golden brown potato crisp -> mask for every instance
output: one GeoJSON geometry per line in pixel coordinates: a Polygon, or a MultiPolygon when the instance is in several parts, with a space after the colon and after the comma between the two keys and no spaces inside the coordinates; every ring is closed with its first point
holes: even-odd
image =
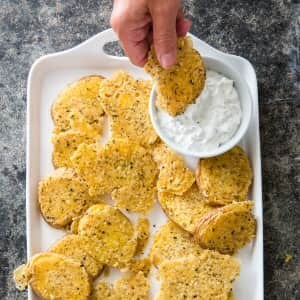
{"type": "Polygon", "coordinates": [[[252,239],[255,237],[256,225],[256,221],[252,213],[253,203],[252,201],[244,201],[230,204],[210,212],[200,220],[196,227],[194,236],[202,247],[219,251],[220,253],[229,254],[233,254],[248,243],[252,239]]]}
{"type": "Polygon", "coordinates": [[[152,83],[150,80],[136,79],[126,72],[120,71],[108,79],[102,81],[100,85],[99,95],[99,99],[105,112],[109,116],[110,122],[110,129],[112,138],[117,139],[129,139],[146,147],[155,142],[157,138],[156,132],[154,130],[151,123],[148,111],[149,100],[152,83]]]}
{"type": "Polygon", "coordinates": [[[97,132],[93,130],[90,126],[86,126],[85,124],[81,124],[81,126],[56,134],[53,134],[52,139],[53,148],[52,157],[52,163],[55,168],[66,167],[72,167],[72,164],[70,158],[75,151],[81,143],[90,144],[95,143],[100,137],[97,132]]]}
{"type": "Polygon", "coordinates": [[[159,170],[159,174],[157,184],[157,191],[161,192],[165,191],[180,195],[183,195],[192,185],[195,181],[195,174],[186,167],[183,159],[164,144],[161,144],[154,148],[153,152],[153,156],[158,166],[159,170]]]}
{"type": "Polygon", "coordinates": [[[85,269],[80,262],[62,255],[53,253],[42,253],[33,257],[27,265],[29,284],[33,290],[41,299],[50,300],[56,299],[59,300],[71,299],[78,300],[88,300],[91,291],[91,287],[89,277],[85,269]]]}
{"type": "Polygon", "coordinates": [[[228,204],[235,201],[242,201],[246,200],[247,193],[252,180],[252,170],[248,159],[245,153],[241,147],[237,146],[229,151],[221,155],[214,157],[202,159],[199,162],[196,178],[200,191],[207,197],[207,201],[211,204],[220,205],[228,204]]]}
{"type": "Polygon", "coordinates": [[[177,42],[177,60],[175,65],[168,69],[163,69],[158,61],[153,46],[149,53],[148,60],[145,66],[145,71],[151,75],[155,79],[158,98],[156,104],[159,108],[173,116],[177,115],[183,112],[188,105],[194,102],[204,88],[206,76],[206,70],[202,58],[198,52],[193,47],[191,37],[185,37],[183,38],[179,38],[177,42]]]}
{"type": "Polygon", "coordinates": [[[94,144],[88,145],[82,144],[73,155],[71,159],[74,167],[79,173],[88,183],[90,187],[89,192],[92,195],[111,193],[112,199],[115,200],[118,207],[138,212],[145,213],[152,209],[154,202],[157,171],[155,162],[153,160],[150,152],[144,148],[128,140],[110,140],[104,147],[94,144]]]}
{"type": "Polygon", "coordinates": [[[91,297],[91,300],[118,300],[118,299],[112,286],[108,283],[104,281],[98,281],[94,287],[93,290],[91,297]]]}
{"type": "Polygon", "coordinates": [[[96,131],[101,134],[103,130],[104,118],[104,112],[98,99],[97,100],[100,84],[104,77],[97,75],[92,75],[83,78],[69,85],[63,90],[60,92],[52,106],[51,113],[55,128],[55,133],[68,130],[72,128],[72,121],[78,121],[87,123],[96,131]]]}
{"type": "Polygon", "coordinates": [[[136,226],[137,236],[137,243],[138,241],[136,252],[137,255],[142,253],[147,243],[150,236],[150,224],[148,219],[146,218],[139,218],[136,226]]]}
{"type": "Polygon", "coordinates": [[[192,235],[181,228],[171,221],[169,221],[161,226],[155,234],[151,248],[150,257],[155,266],[159,267],[162,262],[166,260],[171,260],[180,258],[184,256],[193,255],[197,257],[204,251],[199,244],[195,242],[192,235]]]}
{"type": "Polygon", "coordinates": [[[236,279],[240,272],[239,264],[235,259],[227,255],[223,255],[213,251],[204,251],[200,257],[188,256],[180,258],[175,260],[165,261],[160,265],[159,271],[159,275],[161,282],[161,287],[157,299],[160,300],[195,299],[206,300],[210,299],[227,300],[232,290],[232,284],[236,279]]]}
{"type": "Polygon", "coordinates": [[[182,228],[188,232],[193,233],[197,224],[201,218],[205,215],[210,211],[216,209],[207,204],[204,197],[200,193],[195,183],[194,185],[182,195],[177,195],[172,193],[166,192],[158,192],[158,201],[166,214],[170,219],[182,228]]]}
{"type": "Polygon", "coordinates": [[[85,215],[80,219],[78,229],[78,235],[89,238],[89,245],[88,249],[91,249],[90,254],[100,263],[116,267],[122,267],[128,264],[134,255],[136,250],[137,243],[134,228],[130,221],[117,208],[104,204],[98,204],[89,208],[85,215]]]}
{"type": "Polygon", "coordinates": [[[135,273],[128,275],[126,275],[122,278],[117,281],[114,286],[118,299],[123,300],[148,300],[149,298],[148,294],[149,294],[150,287],[149,280],[144,276],[143,272],[137,272],[139,273],[135,273]]]}
{"type": "Polygon", "coordinates": [[[81,215],[92,205],[102,201],[97,197],[90,196],[88,192],[89,188],[86,182],[81,178],[78,175],[73,169],[59,168],[42,180],[39,184],[39,203],[42,215],[47,222],[52,226],[60,228],[65,227],[72,222],[72,219],[81,215]]]}
{"type": "Polygon", "coordinates": [[[83,236],[76,235],[70,234],[72,235],[67,235],[61,239],[56,242],[49,250],[49,252],[60,254],[74,259],[81,263],[85,268],[87,272],[90,276],[94,278],[100,273],[103,268],[103,265],[99,263],[90,255],[91,251],[88,247],[89,247],[89,240],[83,236]]]}

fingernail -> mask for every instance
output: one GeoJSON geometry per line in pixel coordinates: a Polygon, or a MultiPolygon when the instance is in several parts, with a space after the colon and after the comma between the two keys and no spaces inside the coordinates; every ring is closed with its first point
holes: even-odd
{"type": "Polygon", "coordinates": [[[175,64],[176,56],[175,58],[175,54],[174,52],[171,52],[161,55],[160,60],[161,64],[163,68],[169,68],[175,64]]]}

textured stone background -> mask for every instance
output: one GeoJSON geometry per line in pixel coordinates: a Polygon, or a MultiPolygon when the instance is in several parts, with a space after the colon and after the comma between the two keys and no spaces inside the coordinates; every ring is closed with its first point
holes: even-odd
{"type": "MultiPolygon", "coordinates": [[[[252,62],[257,72],[259,84],[263,176],[264,204],[265,278],[265,299],[300,299],[300,264],[299,260],[300,242],[300,141],[299,137],[300,119],[299,77],[300,59],[299,48],[300,28],[299,24],[300,6],[299,1],[267,0],[262,1],[256,0],[241,1],[195,0],[185,2],[186,12],[193,21],[192,32],[210,44],[221,50],[243,56],[252,62]],[[285,263],[285,254],[293,255],[291,263],[285,263]]],[[[84,1],[0,0],[0,107],[1,136],[0,143],[0,219],[1,223],[0,238],[0,299],[26,299],[26,293],[20,293],[15,290],[11,276],[12,270],[25,260],[26,251],[25,244],[25,139],[26,103],[26,82],[29,69],[34,60],[43,55],[72,47],[109,26],[109,18],[113,1],[84,1]]]]}

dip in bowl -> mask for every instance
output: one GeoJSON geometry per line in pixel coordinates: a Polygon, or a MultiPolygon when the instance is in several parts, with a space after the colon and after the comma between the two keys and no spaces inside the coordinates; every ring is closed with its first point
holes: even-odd
{"type": "Polygon", "coordinates": [[[245,81],[238,72],[222,61],[209,57],[203,57],[207,72],[207,76],[204,89],[193,104],[188,105],[184,112],[177,116],[173,117],[158,108],[155,103],[157,95],[155,84],[152,89],[149,105],[150,117],[153,125],[160,138],[171,148],[177,152],[186,155],[201,158],[216,156],[221,154],[229,150],[239,142],[246,132],[250,123],[252,111],[252,99],[245,81]]]}

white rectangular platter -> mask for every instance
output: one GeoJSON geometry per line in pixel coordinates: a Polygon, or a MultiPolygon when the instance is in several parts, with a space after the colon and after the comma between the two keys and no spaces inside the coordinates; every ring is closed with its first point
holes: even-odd
{"type": "MultiPolygon", "coordinates": [[[[107,76],[118,70],[122,69],[127,71],[136,77],[148,78],[143,70],[132,65],[127,58],[107,55],[103,50],[103,46],[107,43],[118,39],[112,30],[109,29],[98,34],[76,47],[69,50],[44,56],[36,61],[31,68],[28,81],[27,108],[27,179],[26,194],[27,234],[27,251],[29,257],[39,252],[47,250],[51,244],[66,233],[50,227],[43,219],[40,214],[37,200],[38,182],[53,170],[51,159],[52,146],[50,140],[53,125],[50,114],[50,107],[58,92],[68,84],[90,74],[99,74],[107,76]]],[[[251,64],[243,58],[223,53],[213,48],[204,42],[191,35],[196,49],[203,55],[223,60],[237,70],[247,83],[253,100],[253,114],[249,129],[241,144],[246,151],[252,164],[254,179],[249,196],[255,203],[254,213],[257,220],[257,234],[253,242],[240,251],[237,256],[241,262],[241,274],[234,286],[235,300],[263,300],[263,228],[262,205],[261,163],[259,129],[257,82],[255,72],[251,64]]],[[[156,231],[167,219],[157,204],[149,216],[152,234],[156,231]]],[[[151,290],[150,297],[153,299],[160,285],[155,278],[155,269],[151,274],[151,290]]],[[[105,279],[112,282],[121,275],[117,270],[113,270],[105,279]]],[[[29,288],[29,300],[38,299],[29,288]]],[[[132,221],[136,222],[136,215],[125,213],[132,221]]],[[[191,167],[195,167],[196,161],[187,159],[191,167]]]]}

